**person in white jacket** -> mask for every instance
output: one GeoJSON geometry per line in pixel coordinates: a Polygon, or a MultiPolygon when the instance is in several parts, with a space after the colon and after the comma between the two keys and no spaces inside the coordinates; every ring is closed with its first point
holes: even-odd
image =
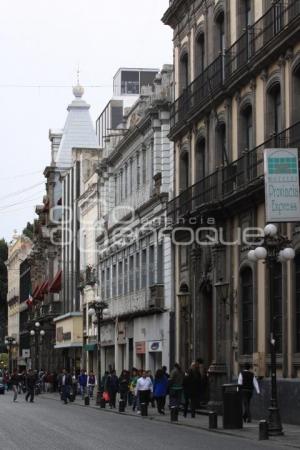
{"type": "MultiPolygon", "coordinates": [[[[149,404],[151,394],[153,391],[153,385],[152,381],[150,377],[147,377],[147,375],[146,371],[142,371],[142,377],[140,377],[137,381],[135,392],[135,393],[139,400],[138,403],[139,405],[143,403],[149,404]]],[[[140,411],[137,412],[140,413],[140,411]]]]}

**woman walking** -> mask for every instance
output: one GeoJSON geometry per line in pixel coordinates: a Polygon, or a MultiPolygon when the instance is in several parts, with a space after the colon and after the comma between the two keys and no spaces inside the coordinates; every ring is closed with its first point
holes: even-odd
{"type": "Polygon", "coordinates": [[[16,369],[11,376],[10,381],[14,395],[13,398],[13,402],[16,402],[17,400],[18,394],[19,376],[16,369]]]}
{"type": "Polygon", "coordinates": [[[168,379],[164,373],[162,369],[158,369],[155,375],[153,390],[154,398],[156,399],[157,405],[157,409],[159,413],[160,414],[164,415],[165,413],[164,408],[165,410],[165,405],[167,392],[168,388],[168,379]]]}

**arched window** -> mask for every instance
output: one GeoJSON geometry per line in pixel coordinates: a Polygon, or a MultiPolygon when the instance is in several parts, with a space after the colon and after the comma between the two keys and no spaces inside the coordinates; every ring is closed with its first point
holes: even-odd
{"type": "Polygon", "coordinates": [[[219,53],[224,54],[225,49],[226,45],[225,36],[225,18],[224,11],[221,11],[218,15],[216,19],[217,32],[216,35],[217,40],[216,43],[217,57],[219,53]]]}
{"type": "Polygon", "coordinates": [[[295,267],[295,303],[296,323],[296,342],[295,351],[300,354],[300,253],[297,253],[297,254],[294,261],[295,267]]]}
{"type": "Polygon", "coordinates": [[[219,166],[224,166],[226,162],[226,156],[227,152],[226,145],[226,126],[224,122],[217,124],[216,133],[216,165],[219,166]]]}
{"type": "Polygon", "coordinates": [[[253,123],[252,106],[250,105],[249,104],[246,108],[241,111],[241,119],[240,138],[241,136],[240,149],[242,151],[246,150],[244,149],[251,150],[254,146],[253,127],[253,123]]]}
{"type": "Polygon", "coordinates": [[[294,123],[298,121],[300,121],[300,110],[299,106],[300,102],[300,62],[296,67],[293,72],[293,84],[292,89],[293,87],[292,104],[292,122],[294,123]]]}
{"type": "Polygon", "coordinates": [[[204,33],[199,33],[196,39],[195,52],[195,68],[196,76],[200,75],[203,71],[205,67],[205,38],[204,33]]]}
{"type": "Polygon", "coordinates": [[[180,61],[180,87],[181,93],[188,87],[189,81],[189,56],[187,52],[186,52],[181,56],[180,61]]]}
{"type": "Polygon", "coordinates": [[[189,157],[188,152],[184,152],[181,156],[180,161],[180,177],[179,181],[180,191],[181,192],[185,191],[188,188],[189,184],[189,157]]]}
{"type": "Polygon", "coordinates": [[[204,138],[200,139],[199,138],[196,148],[196,182],[199,181],[205,177],[205,139],[204,138]]]}
{"type": "Polygon", "coordinates": [[[253,329],[254,325],[253,304],[253,276],[251,268],[247,267],[241,271],[241,294],[242,316],[242,354],[249,355],[253,353],[253,329]]]}
{"type": "Polygon", "coordinates": [[[282,129],[282,111],[281,90],[280,83],[276,83],[269,89],[268,94],[268,100],[267,105],[268,109],[267,113],[268,123],[268,129],[270,135],[274,133],[278,134],[282,129]]]}
{"type": "Polygon", "coordinates": [[[275,264],[274,271],[274,294],[273,317],[273,321],[274,319],[273,327],[275,342],[276,342],[275,347],[277,353],[282,353],[282,294],[282,264],[278,262],[275,264]]]}

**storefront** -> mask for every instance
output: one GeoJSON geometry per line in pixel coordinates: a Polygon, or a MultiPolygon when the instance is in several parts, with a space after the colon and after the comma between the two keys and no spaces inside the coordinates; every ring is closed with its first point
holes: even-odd
{"type": "Polygon", "coordinates": [[[60,357],[61,365],[69,371],[79,371],[82,365],[82,348],[83,344],[82,323],[82,314],[77,312],[62,315],[54,319],[56,327],[56,343],[55,347],[56,351],[60,352],[60,357]]]}

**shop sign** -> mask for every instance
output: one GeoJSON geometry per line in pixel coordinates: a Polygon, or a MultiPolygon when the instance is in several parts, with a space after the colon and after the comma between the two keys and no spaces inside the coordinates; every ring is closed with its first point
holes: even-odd
{"type": "Polygon", "coordinates": [[[291,222],[300,220],[299,182],[298,159],[298,149],[265,149],[264,154],[265,188],[266,222],[291,222]]]}
{"type": "Polygon", "coordinates": [[[57,327],[56,332],[56,341],[58,342],[62,342],[63,340],[63,327],[57,327]]]}
{"type": "Polygon", "coordinates": [[[162,350],[162,341],[150,341],[148,344],[148,351],[151,352],[161,352],[162,350]]]}
{"type": "Polygon", "coordinates": [[[135,345],[136,354],[144,354],[146,353],[146,349],[145,342],[136,342],[135,345]]]}

